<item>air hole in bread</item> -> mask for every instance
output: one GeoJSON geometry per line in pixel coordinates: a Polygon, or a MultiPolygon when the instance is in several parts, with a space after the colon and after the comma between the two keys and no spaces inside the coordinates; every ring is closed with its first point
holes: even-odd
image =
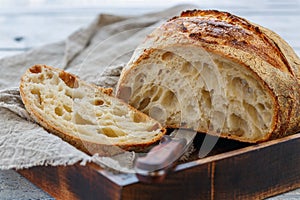
{"type": "Polygon", "coordinates": [[[44,82],[45,79],[44,74],[40,74],[38,77],[39,82],[44,82]]]}
{"type": "Polygon", "coordinates": [[[42,71],[41,66],[37,65],[34,66],[29,69],[29,71],[32,73],[41,73],[42,71]]]}
{"type": "Polygon", "coordinates": [[[59,73],[59,77],[68,87],[73,88],[78,88],[79,86],[77,79],[74,75],[67,73],[62,71],[62,72],[59,73]]]}
{"type": "Polygon", "coordinates": [[[63,115],[62,118],[66,121],[71,121],[72,118],[71,115],[63,115]]]}
{"type": "Polygon", "coordinates": [[[34,96],[35,100],[36,98],[36,103],[38,103],[38,105],[41,105],[41,94],[39,90],[37,89],[32,89],[31,92],[34,96]]]}
{"type": "Polygon", "coordinates": [[[51,79],[51,84],[55,85],[59,85],[59,88],[61,92],[62,90],[63,87],[60,85],[59,84],[59,78],[56,76],[54,76],[50,78],[51,75],[47,78],[51,79]]]}
{"type": "Polygon", "coordinates": [[[105,127],[103,128],[98,130],[98,133],[100,133],[104,134],[109,137],[116,137],[125,136],[126,134],[122,131],[118,129],[114,129],[110,127],[105,127]]]}
{"type": "Polygon", "coordinates": [[[187,73],[191,72],[192,68],[193,68],[190,62],[184,62],[182,66],[181,71],[183,73],[187,73]]]}
{"type": "Polygon", "coordinates": [[[210,93],[209,92],[205,90],[201,90],[201,95],[202,93],[201,100],[203,105],[205,105],[202,107],[205,107],[209,109],[211,109],[212,105],[210,93]]]}
{"type": "Polygon", "coordinates": [[[239,77],[234,77],[231,82],[231,85],[230,85],[232,89],[235,93],[235,94],[240,93],[244,93],[242,92],[248,93],[249,91],[249,87],[247,81],[239,77]]]}
{"type": "Polygon", "coordinates": [[[52,99],[55,98],[54,94],[52,93],[48,93],[50,94],[46,94],[45,97],[46,98],[52,99]]]}
{"type": "Polygon", "coordinates": [[[103,116],[103,113],[101,112],[97,112],[95,113],[96,117],[98,117],[99,118],[103,116]]]}
{"type": "Polygon", "coordinates": [[[66,105],[63,105],[63,107],[65,110],[66,111],[69,113],[73,112],[72,111],[72,108],[66,105]]]}
{"type": "Polygon", "coordinates": [[[141,73],[137,75],[135,79],[135,82],[138,83],[143,83],[145,79],[146,75],[142,73],[141,73]]]}
{"type": "MultiPolygon", "coordinates": [[[[226,116],[226,114],[224,112],[220,111],[213,111],[211,118],[211,122],[212,120],[213,124],[222,123],[224,120],[226,116]]],[[[221,131],[219,130],[221,129],[217,130],[215,131],[221,131]]]]}
{"type": "Polygon", "coordinates": [[[129,98],[130,99],[132,91],[131,92],[131,87],[123,87],[119,89],[119,94],[120,98],[124,100],[126,102],[128,102],[129,98]]]}
{"type": "Polygon", "coordinates": [[[172,58],[174,54],[175,53],[169,52],[164,52],[166,53],[162,54],[162,60],[164,60],[164,61],[172,59],[172,58]]]}
{"type": "Polygon", "coordinates": [[[158,73],[158,75],[159,77],[162,73],[162,69],[160,69],[158,73]]]}
{"type": "Polygon", "coordinates": [[[154,86],[153,87],[154,90],[151,89],[151,93],[153,90],[155,93],[153,95],[152,101],[154,102],[159,100],[161,98],[163,91],[162,87],[158,87],[154,86]]]}
{"type": "Polygon", "coordinates": [[[165,109],[157,106],[152,106],[149,111],[149,113],[150,117],[151,117],[159,121],[159,122],[163,122],[162,123],[166,121],[167,117],[167,114],[165,109]]]}
{"type": "Polygon", "coordinates": [[[243,102],[243,106],[245,109],[245,110],[249,115],[252,120],[256,125],[260,123],[263,123],[263,119],[261,117],[259,113],[256,109],[255,107],[244,101],[243,102]]]}
{"type": "Polygon", "coordinates": [[[149,89],[146,90],[148,91],[145,91],[146,95],[150,97],[152,97],[152,101],[156,101],[153,99],[153,96],[157,94],[158,90],[158,86],[151,86],[149,91],[149,89]]]}
{"type": "Polygon", "coordinates": [[[161,101],[161,104],[167,106],[172,105],[174,101],[177,101],[177,99],[175,95],[172,91],[168,90],[164,93],[164,94],[161,101]]]}
{"type": "Polygon", "coordinates": [[[240,137],[244,135],[245,134],[245,130],[241,128],[238,128],[230,131],[231,134],[228,135],[234,135],[240,137]]]}
{"type": "Polygon", "coordinates": [[[229,121],[231,129],[231,133],[237,136],[241,136],[245,134],[245,131],[248,131],[249,129],[246,121],[240,117],[233,113],[229,117],[229,121]]]}
{"type": "Polygon", "coordinates": [[[143,115],[140,113],[134,113],[133,117],[133,121],[137,123],[144,122],[147,120],[145,115],[143,115]]]}
{"type": "Polygon", "coordinates": [[[79,125],[95,125],[94,123],[89,120],[85,119],[78,113],[77,112],[74,116],[74,122],[79,125]]]}
{"type": "Polygon", "coordinates": [[[110,106],[113,104],[110,100],[106,100],[105,103],[105,105],[110,106]]]}
{"type": "Polygon", "coordinates": [[[265,104],[265,106],[268,110],[272,109],[272,107],[270,103],[266,102],[265,102],[264,106],[265,104]]]}
{"type": "Polygon", "coordinates": [[[151,99],[148,97],[146,98],[145,98],[141,101],[139,107],[138,105],[138,110],[142,110],[147,107],[147,106],[149,103],[151,99]]]}
{"type": "Polygon", "coordinates": [[[264,111],[265,109],[265,105],[261,103],[259,103],[258,102],[257,107],[260,111],[264,111]]]}
{"type": "Polygon", "coordinates": [[[63,111],[61,107],[56,107],[55,110],[55,114],[59,116],[62,116],[63,115],[63,111]]]}
{"type": "Polygon", "coordinates": [[[96,99],[93,101],[93,105],[99,106],[104,104],[104,101],[100,99],[96,99]]]}
{"type": "MultiPolygon", "coordinates": [[[[46,73],[45,78],[46,79],[52,79],[53,78],[53,74],[51,73],[46,73]]],[[[58,82],[57,81],[57,83],[58,83],[58,82]]]]}
{"type": "Polygon", "coordinates": [[[69,90],[65,90],[65,95],[72,99],[73,99],[73,95],[72,94],[73,92],[69,90]]]}

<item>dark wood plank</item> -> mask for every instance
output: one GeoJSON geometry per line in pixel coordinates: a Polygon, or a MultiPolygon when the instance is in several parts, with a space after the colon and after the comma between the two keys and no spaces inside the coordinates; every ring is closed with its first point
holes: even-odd
{"type": "Polygon", "coordinates": [[[271,145],[259,145],[247,148],[249,151],[232,157],[229,159],[221,159],[215,162],[214,185],[214,195],[215,199],[261,199],[291,190],[291,189],[300,187],[300,171],[298,170],[300,166],[300,159],[299,148],[300,142],[299,137],[293,137],[296,138],[278,144],[274,143],[271,145]]]}
{"type": "Polygon", "coordinates": [[[39,187],[46,191],[55,198],[64,200],[87,199],[120,199],[121,187],[115,184],[99,173],[100,168],[98,166],[91,164],[87,166],[82,166],[78,164],[73,166],[45,167],[34,167],[30,169],[17,171],[22,175],[39,187]]]}
{"type": "MultiPolygon", "coordinates": [[[[300,187],[300,156],[299,152],[300,140],[300,133],[280,139],[256,145],[252,145],[238,144],[231,150],[227,148],[224,152],[220,153],[220,148],[215,154],[202,159],[198,159],[187,163],[182,163],[176,166],[175,171],[171,174],[162,182],[149,184],[139,182],[135,179],[133,173],[128,175],[132,181],[120,178],[118,181],[112,182],[110,176],[119,176],[109,173],[95,165],[82,166],[78,165],[62,167],[35,167],[31,169],[21,170],[18,172],[46,191],[54,197],[58,199],[164,199],[260,199],[272,196],[295,189],[300,187]],[[235,149],[238,145],[242,148],[235,149]]],[[[220,140],[217,145],[222,148],[229,145],[224,143],[235,145],[232,141],[226,140],[220,140]]]]}
{"type": "Polygon", "coordinates": [[[162,197],[162,199],[170,199],[178,197],[181,199],[187,198],[188,199],[260,199],[276,195],[300,187],[300,174],[299,170],[300,164],[300,156],[299,152],[300,138],[299,134],[287,138],[258,145],[251,146],[199,160],[176,167],[178,171],[161,184],[156,186],[155,185],[135,184],[124,188],[124,191],[129,191],[123,194],[124,199],[139,199],[141,194],[147,194],[141,197],[147,199],[162,197]],[[133,191],[139,191],[138,193],[133,191]]]}

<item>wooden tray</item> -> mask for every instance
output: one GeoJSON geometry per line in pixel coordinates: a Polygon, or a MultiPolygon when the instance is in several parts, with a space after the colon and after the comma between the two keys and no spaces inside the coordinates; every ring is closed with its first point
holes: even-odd
{"type": "MultiPolygon", "coordinates": [[[[175,171],[171,174],[161,183],[149,184],[139,182],[134,174],[115,174],[103,169],[95,164],[89,164],[85,167],[78,164],[71,166],[47,167],[35,167],[28,169],[17,171],[22,175],[57,199],[127,199],[131,200],[138,199],[207,199],[261,199],[292,190],[300,187],[300,134],[295,134],[287,137],[267,142],[261,144],[253,145],[231,141],[224,139],[219,139],[217,144],[211,153],[206,158],[198,159],[194,154],[191,161],[184,163],[180,163],[175,167],[175,171]]],[[[195,143],[199,144],[204,137],[200,134],[195,139],[195,143]]]]}

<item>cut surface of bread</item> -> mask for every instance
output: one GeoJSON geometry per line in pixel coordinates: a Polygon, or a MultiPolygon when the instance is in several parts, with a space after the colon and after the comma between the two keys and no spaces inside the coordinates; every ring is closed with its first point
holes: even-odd
{"type": "Polygon", "coordinates": [[[194,10],[184,12],[178,17],[173,18],[158,28],[146,38],[145,42],[137,48],[128,64],[122,72],[117,88],[117,97],[123,99],[136,108],[156,119],[166,126],[175,128],[184,127],[191,128],[197,131],[241,141],[254,143],[294,133],[300,130],[300,113],[299,74],[300,60],[288,44],[281,39],[278,35],[267,29],[251,23],[246,20],[228,13],[216,11],[201,11],[194,10]]]}
{"type": "Polygon", "coordinates": [[[22,77],[20,85],[20,92],[24,103],[27,110],[36,121],[38,123],[51,132],[56,134],[68,142],[82,150],[90,154],[97,153],[101,155],[113,154],[118,152],[119,147],[126,150],[135,150],[139,151],[159,140],[164,135],[165,131],[158,122],[111,95],[112,90],[98,87],[87,83],[81,80],[77,77],[64,71],[43,65],[35,65],[27,70],[22,77]]]}

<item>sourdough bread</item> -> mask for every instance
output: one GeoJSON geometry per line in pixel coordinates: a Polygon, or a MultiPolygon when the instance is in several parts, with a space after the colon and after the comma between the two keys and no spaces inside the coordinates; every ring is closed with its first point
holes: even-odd
{"type": "Polygon", "coordinates": [[[112,90],[101,88],[83,81],[71,74],[64,71],[43,65],[35,65],[27,70],[21,79],[20,88],[20,94],[27,110],[36,121],[46,129],[89,154],[112,155],[121,151],[120,149],[140,151],[159,140],[164,135],[165,131],[158,122],[111,95],[112,90]]]}
{"type": "Polygon", "coordinates": [[[145,39],[144,43],[137,48],[127,66],[123,70],[117,88],[117,97],[123,99],[136,108],[156,119],[166,126],[175,128],[184,127],[191,128],[197,131],[245,142],[255,143],[295,133],[300,130],[300,89],[299,85],[300,77],[300,60],[293,50],[282,38],[272,31],[229,13],[212,10],[194,10],[184,12],[178,17],[174,17],[159,27],[145,39]]]}

